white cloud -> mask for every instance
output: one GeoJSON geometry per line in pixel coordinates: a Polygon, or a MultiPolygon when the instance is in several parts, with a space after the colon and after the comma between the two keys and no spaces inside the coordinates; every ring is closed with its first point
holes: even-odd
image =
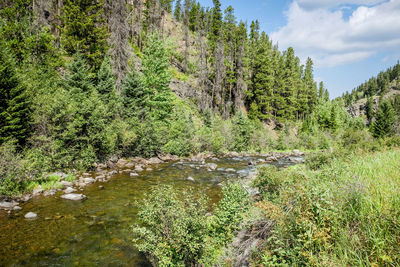
{"type": "Polygon", "coordinates": [[[298,4],[303,8],[308,9],[329,8],[336,7],[342,5],[365,5],[369,6],[379,4],[388,0],[297,0],[298,4]]]}
{"type": "Polygon", "coordinates": [[[400,51],[400,0],[392,0],[388,2],[381,3],[382,1],[375,0],[363,1],[333,1],[329,0],[325,1],[313,0],[295,0],[291,5],[287,13],[288,22],[286,26],[271,34],[271,37],[274,41],[279,43],[279,47],[285,49],[290,46],[294,47],[296,52],[304,59],[306,56],[310,56],[315,62],[317,66],[324,66],[329,67],[361,60],[381,51],[400,51]],[[374,6],[359,5],[347,20],[343,19],[343,14],[341,9],[331,11],[330,7],[348,3],[379,4],[374,6]],[[320,4],[321,7],[310,9],[302,7],[306,3],[315,5],[320,4]]]}

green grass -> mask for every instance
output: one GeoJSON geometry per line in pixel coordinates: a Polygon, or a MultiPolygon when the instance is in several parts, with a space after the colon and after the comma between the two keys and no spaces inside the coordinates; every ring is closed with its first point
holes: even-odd
{"type": "MultiPolygon", "coordinates": [[[[265,211],[266,217],[277,221],[269,239],[265,241],[265,247],[255,258],[255,263],[272,266],[400,266],[400,151],[396,149],[387,151],[375,152],[341,153],[335,154],[332,158],[324,154],[320,154],[322,164],[313,164],[299,165],[285,170],[279,171],[269,168],[261,170],[254,184],[262,191],[263,199],[256,205],[265,211]]],[[[313,161],[317,161],[318,156],[314,156],[313,161]]]]}

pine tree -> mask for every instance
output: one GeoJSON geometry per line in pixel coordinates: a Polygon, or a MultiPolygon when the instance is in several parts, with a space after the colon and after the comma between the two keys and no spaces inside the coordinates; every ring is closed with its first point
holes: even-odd
{"type": "Polygon", "coordinates": [[[145,93],[143,89],[143,85],[142,78],[136,70],[132,69],[127,74],[123,82],[122,86],[123,90],[122,89],[122,94],[124,109],[124,116],[127,118],[134,117],[136,116],[142,120],[144,120],[147,113],[144,102],[146,97],[145,93]]]}
{"type": "Polygon", "coordinates": [[[157,34],[154,34],[149,37],[148,43],[145,49],[142,62],[143,66],[143,89],[144,97],[143,101],[144,107],[149,108],[149,114],[154,117],[161,120],[165,119],[170,114],[172,106],[172,94],[169,87],[171,78],[168,68],[169,68],[169,56],[164,44],[159,38],[157,34]]]}
{"type": "Polygon", "coordinates": [[[376,119],[374,123],[373,123],[371,127],[371,131],[374,137],[376,138],[380,138],[389,135],[393,134],[394,129],[394,125],[397,119],[396,114],[390,102],[386,101],[383,101],[379,106],[376,115],[376,119]]]}
{"type": "Polygon", "coordinates": [[[63,24],[62,35],[62,42],[66,51],[71,54],[78,52],[82,53],[82,54],[93,70],[97,70],[101,64],[104,56],[108,48],[107,43],[108,34],[103,17],[103,0],[65,0],[63,10],[63,15],[62,20],[63,24]]]}
{"type": "Polygon", "coordinates": [[[218,41],[221,37],[222,22],[223,24],[222,17],[221,4],[219,0],[213,0],[214,6],[212,10],[211,27],[210,25],[209,38],[208,36],[209,41],[209,45],[211,49],[211,54],[214,54],[217,49],[217,45],[218,41]]]}
{"type": "Polygon", "coordinates": [[[10,140],[16,140],[20,146],[25,144],[28,135],[29,121],[29,103],[25,88],[19,83],[15,69],[15,63],[10,55],[10,52],[5,48],[4,44],[0,44],[1,51],[0,52],[0,144],[10,140]]]}
{"type": "Polygon", "coordinates": [[[117,93],[121,93],[122,82],[128,67],[129,52],[128,47],[128,43],[129,31],[127,19],[126,0],[112,0],[111,5],[111,14],[109,23],[110,27],[111,35],[111,48],[110,55],[111,53],[113,72],[116,78],[116,86],[117,93]]]}
{"type": "Polygon", "coordinates": [[[374,105],[372,97],[369,97],[367,100],[366,106],[365,109],[368,122],[371,123],[374,116],[374,105]]]}
{"type": "Polygon", "coordinates": [[[73,60],[68,67],[68,72],[64,80],[64,85],[66,89],[79,98],[81,94],[82,95],[86,95],[90,93],[94,90],[94,86],[93,81],[86,62],[83,56],[79,53],[74,55],[73,60]]]}
{"type": "Polygon", "coordinates": [[[181,21],[182,17],[181,6],[181,0],[177,0],[177,1],[175,5],[174,16],[177,21],[181,21]]]}
{"type": "Polygon", "coordinates": [[[306,93],[305,97],[307,98],[306,105],[305,109],[304,110],[305,114],[311,114],[312,111],[317,102],[317,87],[313,77],[313,63],[311,59],[312,58],[308,58],[306,64],[303,80],[305,87],[306,93]]]}
{"type": "Polygon", "coordinates": [[[324,97],[325,88],[324,87],[323,81],[322,80],[319,84],[318,97],[318,99],[323,99],[324,97]]]}

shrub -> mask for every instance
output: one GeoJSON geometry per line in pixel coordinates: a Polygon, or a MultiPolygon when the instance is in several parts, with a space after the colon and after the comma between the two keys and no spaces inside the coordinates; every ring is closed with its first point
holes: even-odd
{"type": "Polygon", "coordinates": [[[133,227],[133,232],[135,236],[134,241],[135,246],[142,252],[144,252],[151,262],[156,266],[194,266],[202,257],[204,253],[206,244],[205,239],[207,231],[206,219],[207,221],[205,200],[201,198],[195,198],[191,195],[187,193],[178,193],[170,186],[158,186],[151,194],[147,196],[138,215],[142,225],[133,227]]]}
{"type": "Polygon", "coordinates": [[[10,196],[18,193],[22,188],[22,182],[26,180],[22,159],[20,155],[16,153],[16,148],[14,144],[16,142],[9,141],[0,146],[0,196],[10,196]]]}
{"type": "Polygon", "coordinates": [[[151,194],[146,196],[139,213],[140,225],[133,226],[134,240],[134,245],[147,256],[154,266],[212,266],[222,249],[232,238],[242,221],[244,214],[249,208],[249,200],[247,192],[241,185],[232,183],[223,187],[223,197],[214,211],[214,215],[207,216],[207,204],[206,199],[197,197],[194,193],[178,192],[170,186],[159,186],[154,189],[151,194]]]}

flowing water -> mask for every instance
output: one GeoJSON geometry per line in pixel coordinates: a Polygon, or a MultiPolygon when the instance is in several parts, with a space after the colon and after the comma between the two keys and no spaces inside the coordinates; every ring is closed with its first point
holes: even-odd
{"type": "MultiPolygon", "coordinates": [[[[66,200],[60,198],[61,192],[53,196],[35,198],[22,205],[23,210],[7,215],[4,211],[0,211],[0,266],[149,266],[148,261],[132,246],[131,226],[137,222],[138,202],[155,186],[163,184],[169,184],[179,191],[185,191],[190,188],[207,195],[212,203],[218,202],[221,197],[221,188],[219,183],[230,180],[240,179],[248,174],[254,167],[248,166],[248,162],[257,158],[227,158],[206,161],[218,164],[218,169],[211,172],[196,162],[182,162],[166,163],[154,166],[152,171],[144,171],[137,177],[130,177],[128,172],[116,174],[107,184],[96,183],[85,188],[82,193],[88,196],[86,200],[77,202],[66,200]],[[30,211],[37,213],[39,218],[31,220],[25,219],[23,215],[30,211]],[[196,182],[188,181],[187,177],[193,177],[196,182]],[[232,167],[235,172],[225,170],[232,167]],[[98,185],[103,185],[105,189],[100,189],[98,185]]],[[[290,161],[284,160],[273,164],[280,166],[292,165],[290,161]]]]}

